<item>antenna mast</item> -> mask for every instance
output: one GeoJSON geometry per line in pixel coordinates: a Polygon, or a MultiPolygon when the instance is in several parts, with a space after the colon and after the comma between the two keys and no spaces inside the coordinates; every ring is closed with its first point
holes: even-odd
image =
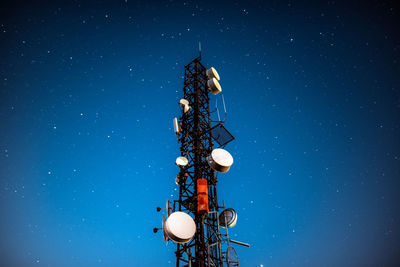
{"type": "MultiPolygon", "coordinates": [[[[210,115],[210,91],[215,95],[222,91],[218,81],[220,77],[214,68],[207,69],[201,62],[201,45],[199,41],[199,56],[185,66],[185,72],[183,92],[183,98],[179,102],[182,112],[181,118],[173,120],[174,130],[177,135],[180,146],[180,155],[176,160],[176,164],[180,169],[175,181],[179,188],[179,199],[173,201],[172,214],[167,200],[167,206],[168,218],[163,223],[164,240],[171,240],[176,243],[176,267],[204,267],[208,266],[223,267],[225,262],[228,266],[239,266],[236,253],[233,247],[229,245],[228,229],[236,225],[237,215],[233,209],[225,209],[225,204],[219,206],[217,196],[217,181],[216,172],[226,173],[233,163],[233,159],[229,152],[221,148],[214,149],[214,141],[222,147],[235,138],[226,130],[221,121],[214,125],[210,115]],[[221,227],[225,229],[225,233],[221,233],[221,227]]],[[[248,244],[237,241],[232,243],[239,244],[248,244]]],[[[223,100],[224,109],[226,113],[224,98],[223,100]]],[[[158,212],[162,208],[157,208],[158,212]]]]}
{"type": "Polygon", "coordinates": [[[202,53],[201,47],[201,43],[199,40],[199,60],[201,60],[201,55],[202,57],[201,53],[202,53]]]}

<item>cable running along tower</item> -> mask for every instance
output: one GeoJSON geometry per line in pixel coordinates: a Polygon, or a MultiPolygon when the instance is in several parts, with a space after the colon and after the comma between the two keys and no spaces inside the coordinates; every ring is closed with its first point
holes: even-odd
{"type": "MultiPolygon", "coordinates": [[[[235,250],[230,243],[246,246],[250,245],[229,239],[228,229],[236,225],[237,215],[234,209],[225,209],[224,202],[218,202],[217,193],[217,172],[226,173],[233,163],[233,157],[223,148],[234,138],[223,125],[226,117],[225,103],[222,95],[222,100],[225,113],[225,118],[221,122],[216,98],[216,109],[210,112],[210,92],[218,98],[218,94],[222,91],[219,83],[220,77],[214,68],[207,69],[201,61],[201,49],[199,44],[200,55],[185,66],[185,71],[183,91],[183,98],[178,102],[182,112],[180,118],[173,118],[174,130],[180,145],[180,155],[176,160],[176,165],[180,168],[175,180],[179,188],[179,198],[173,201],[173,206],[168,199],[165,208],[167,217],[163,216],[162,228],[154,228],[154,232],[162,230],[165,241],[172,240],[176,245],[176,266],[204,267],[209,266],[239,266],[238,260],[235,250]],[[211,113],[216,113],[218,120],[212,121],[211,113]]],[[[161,207],[157,207],[157,211],[161,211],[161,207]]]]}

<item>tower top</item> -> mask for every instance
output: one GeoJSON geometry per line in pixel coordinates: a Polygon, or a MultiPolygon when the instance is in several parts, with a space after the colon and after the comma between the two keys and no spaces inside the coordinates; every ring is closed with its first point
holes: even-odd
{"type": "Polygon", "coordinates": [[[202,53],[201,48],[201,43],[199,40],[199,58],[201,61],[201,51],[202,53]]]}

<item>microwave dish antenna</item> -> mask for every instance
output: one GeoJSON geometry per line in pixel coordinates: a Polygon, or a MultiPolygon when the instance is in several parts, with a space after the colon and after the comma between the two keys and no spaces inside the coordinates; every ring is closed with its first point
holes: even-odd
{"type": "Polygon", "coordinates": [[[165,229],[166,233],[170,239],[176,243],[183,244],[188,242],[192,239],[195,234],[196,230],[196,225],[194,221],[191,216],[184,212],[178,211],[171,214],[167,219],[165,223],[165,229]]]}

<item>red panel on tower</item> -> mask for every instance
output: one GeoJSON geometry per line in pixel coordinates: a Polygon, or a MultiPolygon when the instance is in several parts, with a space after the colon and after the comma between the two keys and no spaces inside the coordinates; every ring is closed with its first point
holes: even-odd
{"type": "Polygon", "coordinates": [[[197,180],[197,200],[198,198],[197,212],[200,214],[207,214],[209,211],[208,198],[207,179],[202,178],[197,180]]]}

